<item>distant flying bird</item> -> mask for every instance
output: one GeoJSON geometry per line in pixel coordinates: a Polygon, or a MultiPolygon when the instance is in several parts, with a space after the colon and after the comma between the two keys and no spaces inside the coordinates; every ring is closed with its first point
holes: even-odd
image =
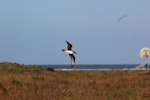
{"type": "Polygon", "coordinates": [[[67,41],[65,42],[69,45],[68,46],[67,50],[62,49],[62,51],[63,51],[69,54],[69,55],[71,59],[71,67],[73,67],[75,63],[75,58],[74,54],[76,54],[76,52],[72,50],[72,44],[67,41]]]}
{"type": "Polygon", "coordinates": [[[126,15],[124,15],[120,17],[117,21],[118,22],[119,22],[124,18],[128,16],[126,15]]]}

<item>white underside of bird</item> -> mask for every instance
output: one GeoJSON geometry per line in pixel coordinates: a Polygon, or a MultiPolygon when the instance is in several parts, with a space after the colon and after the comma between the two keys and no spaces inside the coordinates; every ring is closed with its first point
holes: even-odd
{"type": "Polygon", "coordinates": [[[64,52],[68,53],[69,54],[74,54],[74,51],[70,50],[65,50],[64,52]]]}

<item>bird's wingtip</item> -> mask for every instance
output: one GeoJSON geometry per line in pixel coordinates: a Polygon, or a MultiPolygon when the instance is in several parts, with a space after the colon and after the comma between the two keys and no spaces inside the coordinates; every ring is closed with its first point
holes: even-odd
{"type": "Polygon", "coordinates": [[[66,43],[70,43],[67,41],[66,39],[66,43]]]}

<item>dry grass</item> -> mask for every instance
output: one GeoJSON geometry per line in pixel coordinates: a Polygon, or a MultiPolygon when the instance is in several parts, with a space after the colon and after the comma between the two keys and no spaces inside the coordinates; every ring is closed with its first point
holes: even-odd
{"type": "Polygon", "coordinates": [[[33,66],[29,67],[22,65],[11,63],[0,63],[0,96],[1,100],[150,100],[150,71],[124,71],[94,72],[72,71],[71,72],[55,71],[48,71],[48,70],[33,66]]]}

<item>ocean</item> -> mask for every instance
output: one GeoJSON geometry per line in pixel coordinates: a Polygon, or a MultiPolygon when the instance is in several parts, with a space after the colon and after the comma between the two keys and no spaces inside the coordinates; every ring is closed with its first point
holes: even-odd
{"type": "MultiPolygon", "coordinates": [[[[41,67],[46,68],[51,68],[55,70],[68,71],[76,70],[77,71],[104,71],[119,70],[138,70],[136,69],[140,66],[143,66],[139,64],[90,64],[88,65],[76,65],[73,67],[72,67],[69,65],[40,65],[41,67]]],[[[143,70],[143,67],[142,68],[143,70]]]]}

